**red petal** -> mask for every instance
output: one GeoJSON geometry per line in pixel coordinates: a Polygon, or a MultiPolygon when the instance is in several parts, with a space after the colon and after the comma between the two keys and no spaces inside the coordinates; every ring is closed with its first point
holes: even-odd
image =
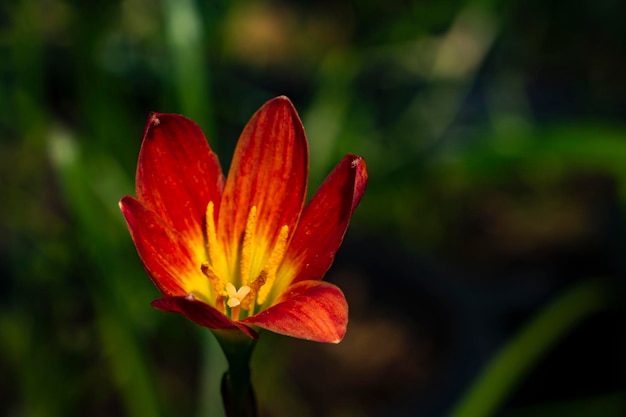
{"type": "Polygon", "coordinates": [[[257,206],[257,227],[255,233],[256,239],[253,243],[254,250],[262,253],[257,259],[264,258],[277,238],[282,226],[287,225],[292,230],[301,212],[305,197],[308,172],[308,145],[302,124],[296,111],[291,102],[285,97],[278,97],[267,102],[258,110],[246,126],[239,140],[228,175],[221,204],[218,225],[218,236],[223,245],[230,267],[234,269],[241,237],[245,230],[247,219],[252,206],[257,206]]]}
{"type": "MultiPolygon", "coordinates": [[[[364,159],[354,155],[346,155],[329,175],[320,188],[305,208],[278,275],[279,279],[283,277],[293,279],[293,282],[322,279],[324,275],[332,264],[335,254],[342,242],[352,214],[363,194],[367,183],[367,171],[364,159]]],[[[290,284],[286,281],[284,285],[290,284]]]]}
{"type": "Polygon", "coordinates": [[[288,288],[281,298],[278,303],[254,316],[246,318],[240,322],[257,326],[281,334],[298,338],[322,342],[336,343],[340,342],[345,334],[348,318],[348,306],[342,291],[334,285],[319,281],[302,281],[288,288]]]}
{"type": "Polygon", "coordinates": [[[182,314],[188,319],[201,326],[211,329],[227,330],[228,329],[238,329],[253,339],[258,339],[259,336],[257,332],[245,325],[234,322],[214,308],[200,301],[196,300],[192,297],[164,297],[153,301],[152,306],[156,309],[169,312],[176,312],[182,314]]]}
{"type": "MultiPolygon", "coordinates": [[[[162,220],[140,202],[132,197],[126,196],[121,199],[119,205],[128,225],[131,235],[141,259],[148,274],[162,293],[166,295],[187,295],[194,287],[194,279],[206,281],[201,275],[200,268],[201,260],[197,259],[197,255],[190,251],[190,242],[184,240],[164,224],[162,220]]],[[[199,244],[202,246],[202,240],[199,244]]]]}
{"type": "Polygon", "coordinates": [[[138,200],[164,220],[166,225],[184,235],[193,238],[204,231],[202,227],[208,202],[212,200],[218,210],[224,181],[218,159],[211,149],[201,129],[192,121],[180,115],[152,113],[145,129],[136,175],[136,191],[138,200]]]}

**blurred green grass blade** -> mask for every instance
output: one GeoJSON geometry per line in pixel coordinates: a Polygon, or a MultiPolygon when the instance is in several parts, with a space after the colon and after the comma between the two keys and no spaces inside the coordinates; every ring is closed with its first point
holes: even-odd
{"type": "Polygon", "coordinates": [[[450,413],[449,417],[484,417],[494,415],[517,385],[541,357],[584,318],[608,306],[612,287],[605,280],[590,280],[577,285],[559,297],[541,311],[516,335],[512,338],[492,360],[471,386],[466,394],[450,413]]]}
{"type": "Polygon", "coordinates": [[[23,312],[4,310],[0,318],[0,353],[4,361],[11,364],[17,364],[14,370],[14,374],[3,375],[3,379],[14,377],[11,382],[20,400],[20,404],[10,411],[16,415],[22,415],[32,417],[61,417],[67,415],[67,411],[72,407],[74,388],[71,383],[59,385],[58,381],[69,380],[69,375],[60,362],[49,359],[54,354],[54,350],[50,348],[50,342],[42,337],[33,318],[23,312]]]}
{"type": "Polygon", "coordinates": [[[97,175],[88,169],[92,164],[88,163],[81,154],[75,139],[69,132],[53,129],[49,137],[51,158],[66,201],[81,231],[86,251],[90,254],[90,261],[97,270],[88,280],[96,315],[96,322],[101,339],[103,350],[109,360],[112,376],[124,401],[128,417],[160,417],[158,396],[137,336],[133,331],[129,308],[123,301],[125,289],[123,284],[132,268],[127,268],[123,260],[116,256],[115,236],[117,231],[122,232],[122,225],[114,219],[108,205],[116,205],[117,200],[103,204],[93,185],[97,178],[107,178],[106,172],[97,175]],[[117,224],[120,228],[112,228],[111,224],[117,224]]]}
{"type": "Polygon", "coordinates": [[[207,63],[205,45],[203,34],[203,25],[198,8],[193,0],[163,0],[162,4],[164,13],[167,42],[170,50],[170,61],[176,98],[180,107],[175,111],[182,113],[196,121],[202,126],[206,136],[212,138],[212,145],[216,146],[214,131],[212,110],[209,98],[209,67],[207,63]]]}
{"type": "Polygon", "coordinates": [[[110,362],[114,379],[120,389],[129,416],[140,417],[160,416],[158,397],[149,371],[145,361],[145,354],[137,343],[137,339],[128,325],[121,325],[125,320],[116,313],[116,309],[111,307],[106,300],[96,300],[96,309],[98,313],[98,322],[99,330],[102,336],[103,348],[107,357],[110,362]]]}
{"type": "Polygon", "coordinates": [[[222,376],[227,369],[227,362],[216,339],[211,332],[204,328],[200,328],[201,333],[201,346],[203,350],[201,373],[201,381],[200,388],[198,417],[224,417],[225,415],[221,397],[221,380],[222,376]]]}
{"type": "Polygon", "coordinates": [[[521,408],[504,413],[503,417],[552,417],[556,416],[579,417],[609,417],[622,416],[626,415],[626,392],[621,391],[608,394],[579,399],[563,402],[545,404],[521,408]]]}
{"type": "MultiPolygon", "coordinates": [[[[543,128],[482,137],[470,146],[458,149],[445,149],[429,162],[429,181],[451,194],[460,195],[469,191],[515,179],[520,179],[532,187],[542,187],[548,184],[558,184],[576,175],[588,173],[609,175],[614,179],[621,202],[626,200],[626,150],[626,130],[621,126],[606,124],[591,124],[583,122],[562,124],[543,128]]],[[[404,172],[410,172],[411,162],[406,161],[404,172]]]]}
{"type": "Polygon", "coordinates": [[[309,140],[310,152],[310,173],[311,189],[316,189],[315,185],[320,184],[328,170],[335,162],[337,151],[337,143],[346,123],[346,115],[349,108],[353,84],[357,68],[354,57],[344,51],[335,51],[329,53],[321,67],[318,82],[317,94],[303,119],[309,140]]]}

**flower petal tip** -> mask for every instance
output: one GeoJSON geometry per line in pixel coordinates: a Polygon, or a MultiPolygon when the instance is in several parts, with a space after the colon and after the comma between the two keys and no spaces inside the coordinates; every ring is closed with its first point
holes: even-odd
{"type": "Polygon", "coordinates": [[[118,206],[120,209],[123,214],[127,209],[128,204],[127,201],[133,197],[126,195],[125,194],[118,202],[118,206]]]}
{"type": "Polygon", "coordinates": [[[290,112],[299,120],[298,114],[292,101],[285,95],[281,95],[273,98],[267,101],[259,110],[266,111],[270,113],[274,113],[279,114],[280,109],[284,109],[289,112],[290,112]]]}
{"type": "Polygon", "coordinates": [[[150,112],[148,116],[148,120],[144,128],[144,130],[143,134],[144,140],[149,137],[148,132],[154,127],[160,125],[161,121],[160,117],[162,113],[154,112],[150,112]]]}
{"type": "Polygon", "coordinates": [[[360,165],[363,160],[364,159],[360,156],[351,154],[352,158],[351,166],[352,168],[356,168],[360,165]]]}
{"type": "Polygon", "coordinates": [[[291,105],[292,103],[290,99],[285,95],[281,95],[269,100],[269,102],[273,102],[273,101],[289,103],[291,105]]]}
{"type": "Polygon", "coordinates": [[[160,123],[159,113],[153,112],[152,112],[149,117],[149,125],[152,126],[158,126],[160,123]]]}
{"type": "Polygon", "coordinates": [[[355,155],[355,158],[352,160],[351,167],[357,170],[355,177],[354,190],[353,211],[360,201],[365,191],[367,185],[368,179],[368,173],[366,163],[364,158],[355,155]]]}
{"type": "Polygon", "coordinates": [[[357,176],[359,180],[356,182],[366,183],[368,178],[368,173],[365,159],[359,155],[349,154],[352,158],[351,163],[351,168],[356,169],[357,171],[357,176]]]}

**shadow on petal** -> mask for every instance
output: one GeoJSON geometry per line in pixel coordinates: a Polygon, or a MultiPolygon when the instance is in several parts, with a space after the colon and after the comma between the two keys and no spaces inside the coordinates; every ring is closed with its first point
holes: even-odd
{"type": "Polygon", "coordinates": [[[231,320],[214,308],[202,302],[197,300],[191,295],[183,297],[178,296],[174,297],[164,297],[153,301],[151,304],[155,309],[163,311],[180,313],[190,320],[199,325],[211,329],[219,330],[238,329],[249,337],[256,340],[259,336],[257,332],[245,325],[231,320]]]}

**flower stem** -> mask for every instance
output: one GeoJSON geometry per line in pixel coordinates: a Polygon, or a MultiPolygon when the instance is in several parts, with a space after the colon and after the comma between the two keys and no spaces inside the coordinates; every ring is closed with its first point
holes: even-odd
{"type": "Polygon", "coordinates": [[[257,409],[255,395],[251,382],[250,359],[255,345],[255,341],[242,334],[238,331],[224,330],[225,331],[214,331],[227,359],[229,367],[222,379],[221,388],[222,399],[227,417],[257,417],[257,409]]]}
{"type": "Polygon", "coordinates": [[[221,390],[225,412],[227,417],[257,417],[257,412],[256,401],[253,389],[248,376],[247,382],[245,379],[238,379],[238,375],[230,370],[224,374],[222,381],[221,390]]]}
{"type": "Polygon", "coordinates": [[[598,279],[581,282],[554,300],[542,310],[516,335],[507,343],[475,380],[466,394],[452,410],[448,417],[487,417],[495,414],[517,385],[529,372],[541,357],[570,331],[585,318],[594,313],[610,306],[616,291],[610,281],[598,279]]]}

